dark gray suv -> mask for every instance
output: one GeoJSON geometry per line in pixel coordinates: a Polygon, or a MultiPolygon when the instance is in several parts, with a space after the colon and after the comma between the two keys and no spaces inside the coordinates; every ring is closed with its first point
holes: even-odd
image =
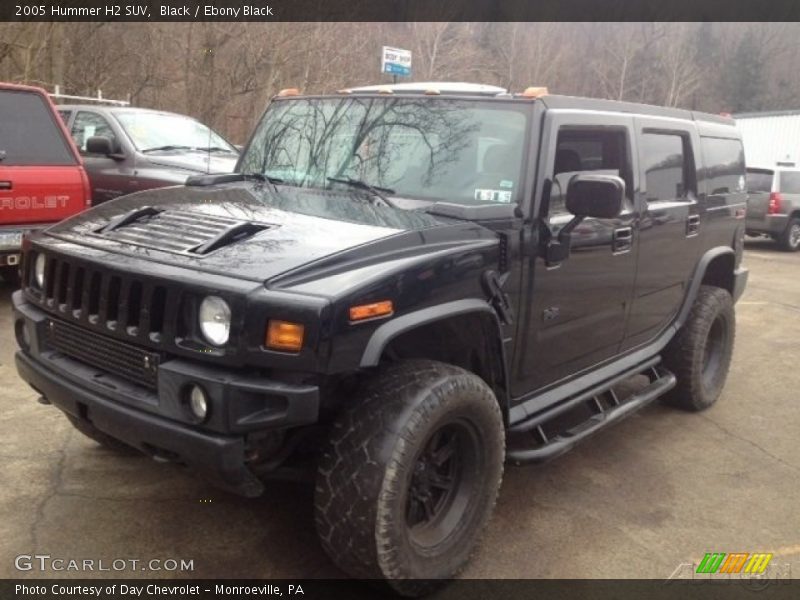
{"type": "Polygon", "coordinates": [[[93,105],[59,105],[58,109],[83,157],[91,183],[93,203],[98,204],[122,195],[142,190],[171,185],[183,185],[188,177],[201,173],[225,173],[233,171],[239,155],[237,149],[220,135],[202,123],[188,116],[173,113],[140,108],[93,105]]]}

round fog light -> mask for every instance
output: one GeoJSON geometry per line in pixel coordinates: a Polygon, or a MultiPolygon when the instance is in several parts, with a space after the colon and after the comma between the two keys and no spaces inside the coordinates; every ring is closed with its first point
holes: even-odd
{"type": "Polygon", "coordinates": [[[208,414],[208,400],[206,394],[202,388],[196,385],[193,385],[190,391],[189,398],[189,403],[191,411],[196,418],[200,420],[205,420],[208,414]]]}

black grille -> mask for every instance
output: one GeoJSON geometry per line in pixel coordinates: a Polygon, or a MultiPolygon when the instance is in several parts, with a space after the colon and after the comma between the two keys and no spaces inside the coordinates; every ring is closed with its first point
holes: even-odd
{"type": "Polygon", "coordinates": [[[99,229],[94,233],[105,238],[131,245],[145,247],[168,252],[203,255],[220,247],[250,236],[269,227],[269,226],[231,218],[214,216],[170,209],[164,210],[151,207],[144,207],[118,217],[99,229]]]}
{"type": "Polygon", "coordinates": [[[54,320],[48,320],[48,343],[51,348],[79,361],[124,378],[134,383],[156,389],[159,354],[141,349],[137,347],[65,322],[54,320]]]}
{"type": "MultiPolygon", "coordinates": [[[[111,272],[101,265],[47,253],[46,258],[44,290],[38,290],[34,285],[27,288],[29,296],[49,311],[58,314],[60,318],[105,335],[120,337],[145,346],[163,347],[174,339],[180,291],[166,282],[150,280],[121,272],[111,272]]],[[[35,254],[28,262],[29,270],[35,258],[35,254]]],[[[26,281],[30,281],[32,276],[30,272],[26,274],[26,281]]]]}

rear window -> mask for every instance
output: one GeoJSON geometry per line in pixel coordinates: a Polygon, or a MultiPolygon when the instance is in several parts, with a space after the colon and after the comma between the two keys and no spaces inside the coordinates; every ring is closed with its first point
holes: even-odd
{"type": "Polygon", "coordinates": [[[784,171],[780,173],[780,182],[779,191],[783,193],[792,194],[800,194],[800,171],[784,171]]]}
{"type": "Polygon", "coordinates": [[[18,91],[0,90],[0,166],[49,165],[75,165],[76,160],[55,120],[56,118],[45,99],[37,93],[18,91]]]}
{"type": "Polygon", "coordinates": [[[774,173],[772,171],[764,170],[752,170],[748,169],[746,178],[747,180],[747,192],[771,192],[772,190],[773,177],[774,173]]]}

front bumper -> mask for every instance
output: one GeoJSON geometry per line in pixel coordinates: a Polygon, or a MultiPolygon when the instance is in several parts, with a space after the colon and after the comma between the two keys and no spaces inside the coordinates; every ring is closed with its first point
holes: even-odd
{"type": "Polygon", "coordinates": [[[13,295],[16,333],[22,349],[16,353],[16,365],[20,376],[50,402],[63,411],[88,422],[97,429],[158,459],[165,459],[185,465],[221,487],[245,496],[257,496],[263,492],[263,486],[248,467],[246,460],[249,434],[281,430],[317,422],[319,409],[319,389],[314,386],[285,383],[181,360],[168,360],[159,366],[157,391],[131,384],[100,369],[73,359],[49,348],[46,331],[51,316],[25,301],[20,291],[13,295]],[[186,405],[186,388],[192,384],[202,385],[210,399],[209,420],[201,425],[194,423],[186,405]]]}

